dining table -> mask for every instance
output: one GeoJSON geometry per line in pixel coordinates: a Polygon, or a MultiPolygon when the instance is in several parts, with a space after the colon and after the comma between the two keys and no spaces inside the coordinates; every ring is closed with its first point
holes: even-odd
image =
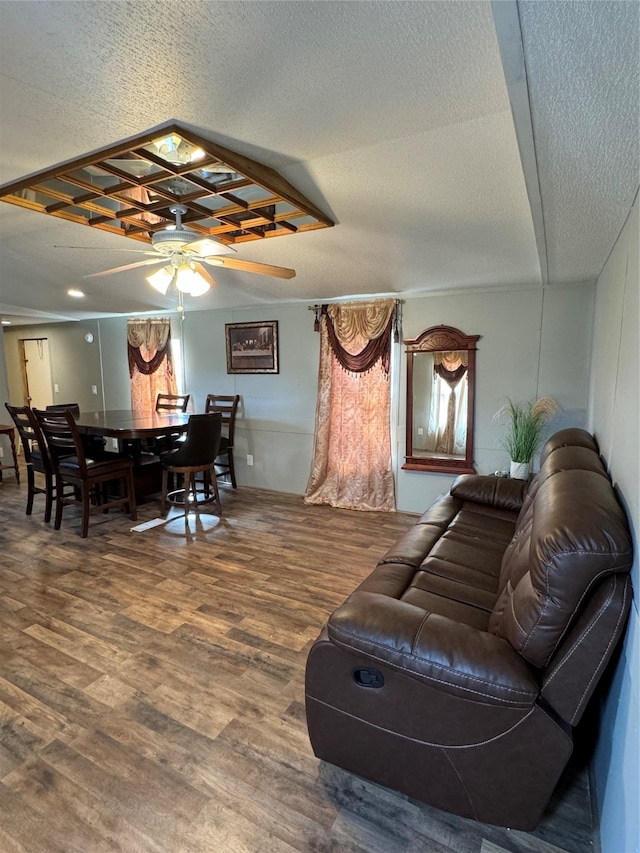
{"type": "Polygon", "coordinates": [[[82,412],[76,417],[76,424],[79,432],[85,436],[105,439],[107,451],[116,449],[131,456],[134,463],[133,475],[137,501],[141,502],[149,496],[161,491],[162,465],[157,454],[144,452],[145,444],[154,439],[166,439],[186,432],[190,414],[178,412],[142,412],[130,410],[104,410],[106,411],[82,412]]]}

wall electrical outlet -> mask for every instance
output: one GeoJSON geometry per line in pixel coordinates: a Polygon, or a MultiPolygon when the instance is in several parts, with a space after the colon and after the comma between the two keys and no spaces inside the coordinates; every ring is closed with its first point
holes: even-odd
{"type": "Polygon", "coordinates": [[[97,385],[92,385],[92,393],[93,395],[97,395],[98,392],[97,385]]]}
{"type": "Polygon", "coordinates": [[[422,436],[424,431],[422,427],[418,427],[417,432],[418,435],[422,436]]]}
{"type": "Polygon", "coordinates": [[[111,438],[111,445],[112,449],[117,450],[119,449],[119,445],[118,440],[117,438],[111,438]]]}
{"type": "Polygon", "coordinates": [[[54,393],[59,393],[59,386],[56,382],[54,385],[54,393]]]}
{"type": "Polygon", "coordinates": [[[253,466],[254,462],[254,458],[252,454],[247,454],[247,465],[249,466],[253,466]]]}

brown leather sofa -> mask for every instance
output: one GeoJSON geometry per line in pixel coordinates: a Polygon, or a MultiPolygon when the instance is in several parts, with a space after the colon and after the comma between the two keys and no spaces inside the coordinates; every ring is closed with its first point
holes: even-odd
{"type": "Polygon", "coordinates": [[[477,475],[459,476],[448,495],[438,500],[381,560],[375,570],[333,614],[309,654],[306,676],[306,712],[311,744],[317,757],[442,809],[479,821],[531,830],[539,820],[572,751],[572,728],[577,724],[623,632],[631,600],[632,545],[627,522],[590,434],[571,428],[555,434],[543,448],[540,471],[530,483],[477,475]]]}

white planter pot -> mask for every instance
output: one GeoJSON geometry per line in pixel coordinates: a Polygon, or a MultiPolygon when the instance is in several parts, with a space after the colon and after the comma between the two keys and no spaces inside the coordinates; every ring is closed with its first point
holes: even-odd
{"type": "Polygon", "coordinates": [[[527,480],[529,476],[530,468],[530,463],[520,463],[511,461],[510,466],[510,475],[512,479],[516,479],[527,480]]]}

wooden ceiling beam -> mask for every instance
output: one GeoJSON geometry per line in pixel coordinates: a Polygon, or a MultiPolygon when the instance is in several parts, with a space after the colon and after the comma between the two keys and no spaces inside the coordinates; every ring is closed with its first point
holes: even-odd
{"type": "Polygon", "coordinates": [[[95,227],[148,243],[153,232],[163,229],[170,220],[169,208],[175,204],[184,204],[188,210],[182,221],[200,235],[217,237],[224,242],[230,243],[290,234],[332,226],[332,221],[273,169],[207,140],[174,122],[168,122],[136,136],[46,169],[0,187],[0,199],[22,207],[95,227]],[[175,136],[188,145],[206,152],[202,158],[186,163],[172,163],[153,148],[147,149],[152,143],[158,143],[170,136],[175,136]],[[219,164],[228,169],[234,180],[209,182],[200,171],[219,164]],[[123,167],[125,160],[146,162],[158,167],[159,171],[136,176],[123,167]],[[112,186],[100,186],[99,176],[84,176],[84,169],[95,166],[116,181],[112,186]],[[137,188],[145,188],[154,202],[148,203],[131,197],[137,188]],[[223,199],[223,206],[214,210],[203,203],[206,198],[223,199]],[[260,194],[255,188],[264,191],[264,197],[247,201],[239,190],[250,189],[250,195],[260,194]],[[145,214],[160,215],[162,222],[150,223],[144,221],[145,214]],[[41,197],[38,201],[20,196],[27,189],[41,197]],[[105,206],[107,198],[121,206],[118,211],[105,206]],[[74,207],[89,213],[91,217],[84,217],[69,209],[74,207]],[[313,219],[302,227],[295,220],[302,217],[313,219]],[[79,187],[81,192],[72,196],[68,191],[70,187],[79,187]],[[278,204],[289,209],[275,213],[278,204]],[[186,181],[181,185],[172,185],[170,181],[186,181]],[[267,225],[278,226],[266,232],[267,225]]]}

